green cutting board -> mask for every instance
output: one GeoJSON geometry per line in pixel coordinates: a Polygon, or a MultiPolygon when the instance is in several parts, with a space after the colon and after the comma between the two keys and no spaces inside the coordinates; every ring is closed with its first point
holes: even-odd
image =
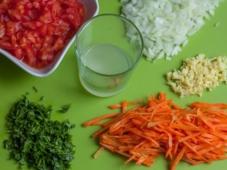
{"type": "MultiPolygon", "coordinates": [[[[194,101],[223,102],[227,103],[227,86],[223,85],[219,86],[211,92],[205,92],[202,98],[197,96],[180,98],[173,93],[165,83],[165,79],[164,74],[171,70],[179,67],[183,59],[194,56],[199,53],[204,53],[209,56],[227,55],[227,1],[225,0],[217,10],[214,17],[211,18],[200,31],[191,37],[188,45],[184,48],[182,52],[171,61],[161,60],[151,63],[142,58],[135,70],[125,90],[120,94],[116,96],[108,98],[99,98],[91,95],[84,91],[79,82],[76,60],[72,47],[68,52],[60,66],[52,75],[45,78],[36,78],[29,75],[20,69],[2,56],[0,58],[0,143],[6,138],[6,131],[4,127],[5,121],[5,117],[12,103],[22,94],[26,92],[30,92],[30,96],[36,101],[40,96],[45,95],[45,104],[52,104],[56,109],[63,104],[71,103],[72,106],[67,114],[53,113],[53,119],[62,120],[68,119],[78,126],[72,131],[73,141],[76,146],[76,151],[75,158],[72,163],[71,170],[146,170],[150,169],[155,170],[167,170],[168,162],[161,157],[157,159],[152,167],[137,166],[133,164],[124,165],[124,158],[106,151],[101,154],[98,159],[94,160],[91,156],[98,147],[97,143],[89,136],[97,129],[93,127],[84,129],[81,124],[85,121],[105,113],[109,112],[106,107],[107,105],[121,101],[124,99],[135,99],[157,94],[160,91],[167,93],[168,97],[172,99],[178,104],[184,106],[194,101]],[[32,86],[38,87],[38,93],[33,93],[32,86]]],[[[215,162],[211,164],[206,164],[195,166],[191,166],[185,163],[180,163],[176,170],[223,170],[227,169],[227,160],[215,162]]],[[[119,13],[120,7],[118,0],[100,0],[100,13],[119,13]]],[[[8,152],[2,148],[2,144],[0,144],[0,170],[16,170],[17,166],[14,161],[8,159],[8,152]]]]}

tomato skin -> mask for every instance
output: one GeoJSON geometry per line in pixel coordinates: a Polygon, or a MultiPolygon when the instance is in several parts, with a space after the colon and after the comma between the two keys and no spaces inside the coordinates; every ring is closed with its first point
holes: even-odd
{"type": "Polygon", "coordinates": [[[14,52],[16,57],[17,58],[20,60],[23,59],[23,50],[21,48],[17,48],[17,50],[16,48],[14,52]]]}
{"type": "Polygon", "coordinates": [[[24,27],[23,28],[27,29],[36,30],[37,28],[36,24],[33,23],[33,22],[27,21],[29,22],[24,22],[20,24],[24,27]]]}
{"type": "Polygon", "coordinates": [[[0,47],[7,50],[7,51],[12,52],[10,51],[14,49],[14,48],[11,44],[11,43],[3,41],[0,40],[0,47]]]}
{"type": "Polygon", "coordinates": [[[5,25],[4,24],[0,22],[0,38],[3,38],[4,37],[6,32],[5,25]]]}
{"type": "Polygon", "coordinates": [[[35,57],[35,53],[31,47],[29,46],[28,46],[25,48],[24,49],[26,53],[25,60],[29,65],[34,65],[36,62],[37,58],[35,57]]]}
{"type": "Polygon", "coordinates": [[[83,5],[78,2],[78,0],[10,0],[2,0],[0,3],[0,47],[6,50],[12,54],[18,59],[35,68],[42,68],[48,66],[56,57],[62,50],[71,37],[72,37],[84,21],[85,11],[83,5]]]}
{"type": "Polygon", "coordinates": [[[64,41],[60,38],[58,38],[55,42],[53,46],[53,50],[56,52],[57,52],[64,47],[64,41]]]}
{"type": "Polygon", "coordinates": [[[57,17],[61,14],[62,10],[61,5],[57,0],[56,3],[55,2],[51,8],[52,17],[55,18],[57,17]]]}

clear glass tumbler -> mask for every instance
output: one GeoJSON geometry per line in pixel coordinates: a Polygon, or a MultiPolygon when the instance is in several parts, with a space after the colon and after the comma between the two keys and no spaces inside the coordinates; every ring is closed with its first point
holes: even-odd
{"type": "Polygon", "coordinates": [[[103,97],[113,96],[121,91],[125,86],[132,72],[139,60],[142,54],[143,46],[143,42],[141,34],[136,26],[132,22],[125,18],[121,16],[112,14],[104,14],[95,17],[85,23],[80,29],[77,34],[76,43],[76,54],[78,63],[79,75],[80,80],[82,85],[87,91],[96,96],[103,97]]]}

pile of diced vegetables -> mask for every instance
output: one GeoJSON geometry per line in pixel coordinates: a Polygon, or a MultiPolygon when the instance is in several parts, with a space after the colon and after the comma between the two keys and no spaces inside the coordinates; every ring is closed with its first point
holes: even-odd
{"type": "MultiPolygon", "coordinates": [[[[170,59],[181,51],[182,47],[187,44],[189,36],[190,36],[199,30],[204,24],[206,19],[213,15],[216,8],[219,4],[221,0],[121,0],[122,6],[122,14],[134,22],[141,32],[143,36],[145,45],[144,53],[149,61],[150,60],[166,57],[170,59]]],[[[129,31],[129,37],[133,37],[135,33],[129,31]]]]}

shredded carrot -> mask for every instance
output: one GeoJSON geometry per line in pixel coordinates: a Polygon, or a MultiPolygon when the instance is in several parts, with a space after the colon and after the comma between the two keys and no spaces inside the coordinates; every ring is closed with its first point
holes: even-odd
{"type": "Polygon", "coordinates": [[[102,120],[104,120],[115,117],[115,116],[119,114],[117,113],[112,113],[110,114],[106,114],[95,119],[91,119],[93,120],[87,122],[82,125],[86,127],[89,126],[100,125],[102,124],[100,124],[102,120]]]}
{"type": "Polygon", "coordinates": [[[122,108],[121,107],[121,104],[116,104],[108,106],[108,108],[113,110],[118,109],[122,108]]]}
{"type": "Polygon", "coordinates": [[[119,154],[127,158],[126,163],[133,161],[138,165],[142,164],[148,166],[153,165],[155,158],[163,154],[171,162],[169,169],[174,170],[182,159],[192,165],[195,165],[203,163],[210,163],[213,161],[218,160],[227,159],[227,104],[220,103],[218,104],[213,104],[198,102],[192,103],[189,107],[185,108],[180,107],[167,99],[165,93],[160,93],[159,97],[149,97],[147,103],[143,103],[123,101],[119,104],[109,106],[110,109],[118,109],[120,113],[107,114],[84,123],[84,127],[91,126],[95,126],[99,125],[101,127],[98,131],[94,133],[93,137],[97,138],[100,144],[100,148],[95,155],[95,159],[103,148],[115,153],[119,154]],[[128,108],[129,105],[133,107],[128,108]]]}
{"type": "Polygon", "coordinates": [[[175,170],[177,165],[183,157],[186,149],[184,148],[182,149],[181,150],[177,155],[176,158],[172,161],[170,166],[170,170],[175,170]]]}

